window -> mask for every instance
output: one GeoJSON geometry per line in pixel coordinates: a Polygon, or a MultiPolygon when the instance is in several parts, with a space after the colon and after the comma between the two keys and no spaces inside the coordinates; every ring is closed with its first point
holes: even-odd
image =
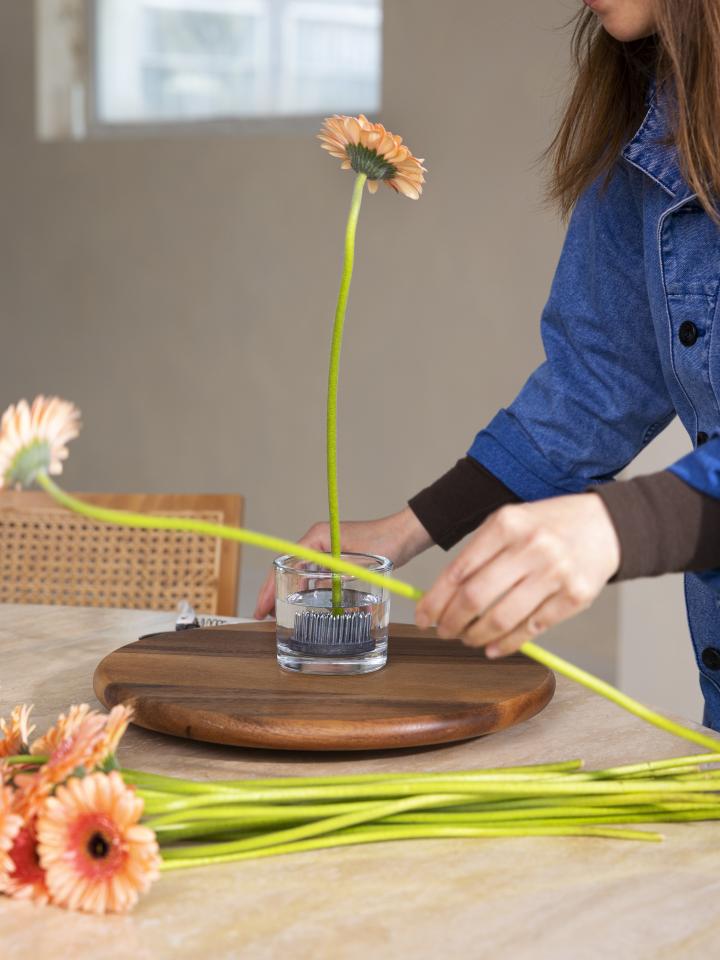
{"type": "Polygon", "coordinates": [[[92,50],[94,84],[91,122],[100,126],[181,123],[227,119],[311,116],[336,112],[377,112],[380,102],[382,0],[95,0],[92,50]]]}

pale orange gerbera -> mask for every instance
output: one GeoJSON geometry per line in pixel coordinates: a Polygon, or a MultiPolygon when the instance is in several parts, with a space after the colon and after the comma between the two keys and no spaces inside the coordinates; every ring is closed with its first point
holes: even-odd
{"type": "Polygon", "coordinates": [[[119,743],[127,729],[133,715],[133,709],[121,704],[112,708],[109,714],[103,717],[104,723],[104,729],[102,734],[98,739],[85,765],[87,770],[90,771],[102,765],[106,759],[116,753],[119,743]]]}
{"type": "Polygon", "coordinates": [[[37,842],[36,820],[34,819],[23,825],[15,837],[9,850],[10,868],[4,879],[2,892],[17,899],[30,899],[38,903],[47,903],[49,898],[44,870],[39,862],[37,842]]]}
{"type": "Polygon", "coordinates": [[[415,158],[400,136],[395,135],[386,130],[382,124],[372,123],[362,114],[357,117],[337,115],[325,120],[319,138],[322,142],[322,148],[342,161],[342,169],[350,169],[367,175],[369,192],[376,193],[380,180],[409,198],[418,199],[422,192],[426,170],[423,166],[423,160],[415,158]]]}
{"type": "Polygon", "coordinates": [[[47,800],[38,823],[39,860],[46,873],[46,880],[52,901],[60,906],[96,913],[128,911],[158,875],[160,862],[159,849],[153,830],[139,823],[144,803],[123,781],[117,771],[109,774],[95,773],[81,779],[72,778],[47,800]]]}
{"type": "Polygon", "coordinates": [[[55,787],[61,784],[78,770],[89,771],[94,767],[94,757],[98,754],[99,744],[103,741],[107,718],[91,711],[73,732],[59,743],[52,752],[47,760],[35,773],[17,775],[14,781],[17,787],[14,804],[17,812],[27,819],[39,813],[46,799],[55,787]]]}
{"type": "Polygon", "coordinates": [[[67,714],[61,713],[56,723],[32,744],[31,750],[32,754],[44,756],[49,755],[58,748],[61,743],[69,738],[75,733],[90,711],[89,704],[71,705],[67,714]]]}
{"type": "Polygon", "coordinates": [[[62,471],[62,462],[67,456],[67,443],[78,435],[80,427],[80,413],[74,405],[57,397],[46,398],[41,395],[36,397],[31,406],[24,399],[6,409],[0,421],[0,488],[6,486],[28,487],[40,471],[59,475],[62,471]]]}
{"type": "Polygon", "coordinates": [[[21,754],[28,746],[30,735],[35,728],[29,722],[30,714],[33,708],[23,704],[15,707],[12,711],[8,722],[4,718],[0,718],[0,732],[3,736],[0,740],[0,758],[21,754]]]}
{"type": "Polygon", "coordinates": [[[23,825],[22,818],[13,812],[13,790],[4,784],[5,771],[0,765],[0,892],[4,891],[13,862],[9,854],[15,840],[23,825]]]}

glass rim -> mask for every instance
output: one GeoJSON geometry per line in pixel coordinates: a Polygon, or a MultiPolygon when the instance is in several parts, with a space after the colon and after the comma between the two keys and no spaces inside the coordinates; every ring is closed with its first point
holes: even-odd
{"type": "MultiPolygon", "coordinates": [[[[307,560],[294,554],[285,554],[275,559],[272,564],[277,572],[288,573],[296,575],[315,578],[321,576],[329,577],[333,576],[333,571],[321,566],[313,561],[307,560]],[[303,569],[293,565],[295,563],[305,563],[312,566],[308,569],[303,569]]],[[[360,566],[359,560],[368,560],[373,562],[367,565],[367,571],[373,573],[386,574],[391,572],[393,568],[393,562],[384,556],[347,551],[343,551],[339,557],[360,566]]],[[[361,577],[345,573],[335,574],[340,577],[359,580],[361,577]]]]}

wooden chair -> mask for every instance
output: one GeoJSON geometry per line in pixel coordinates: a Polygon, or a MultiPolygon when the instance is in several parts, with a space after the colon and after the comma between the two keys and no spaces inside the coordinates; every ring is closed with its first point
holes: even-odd
{"type": "MultiPolygon", "coordinates": [[[[0,602],[162,610],[173,610],[181,599],[187,599],[198,613],[235,617],[241,544],[185,533],[114,526],[89,520],[58,506],[43,492],[0,491],[0,602]]],[[[223,494],[110,494],[93,493],[77,495],[94,504],[146,513],[179,516],[235,525],[241,524],[244,504],[242,496],[223,494]]]]}

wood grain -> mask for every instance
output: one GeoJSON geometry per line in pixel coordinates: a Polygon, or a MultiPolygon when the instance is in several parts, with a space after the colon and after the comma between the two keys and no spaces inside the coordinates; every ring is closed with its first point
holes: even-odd
{"type": "Polygon", "coordinates": [[[95,695],[109,708],[121,702],[134,706],[136,723],[148,729],[197,740],[248,747],[325,751],[390,749],[458,741],[498,731],[533,717],[551,700],[556,685],[552,672],[520,655],[494,662],[457,641],[443,641],[408,624],[391,625],[389,665],[381,671],[363,676],[315,676],[281,671],[275,659],[275,624],[267,623],[153,634],[113,652],[99,663],[94,678],[95,695]]]}

